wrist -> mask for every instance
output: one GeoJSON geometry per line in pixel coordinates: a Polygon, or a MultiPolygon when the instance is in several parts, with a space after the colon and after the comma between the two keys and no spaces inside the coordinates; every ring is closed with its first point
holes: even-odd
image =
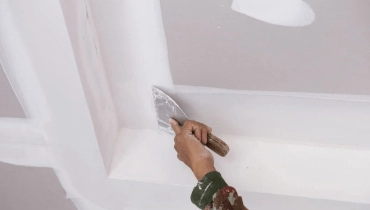
{"type": "Polygon", "coordinates": [[[200,181],[207,173],[211,172],[216,171],[216,170],[213,164],[211,163],[199,163],[195,165],[193,169],[193,172],[198,181],[200,181]]]}

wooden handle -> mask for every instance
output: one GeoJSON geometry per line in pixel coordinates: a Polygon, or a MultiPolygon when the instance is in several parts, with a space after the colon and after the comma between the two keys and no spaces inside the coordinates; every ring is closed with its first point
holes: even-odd
{"type": "Polygon", "coordinates": [[[229,151],[229,148],[227,144],[222,140],[216,136],[212,134],[208,134],[207,138],[207,142],[206,146],[213,151],[219,155],[223,157],[226,156],[229,151]]]}

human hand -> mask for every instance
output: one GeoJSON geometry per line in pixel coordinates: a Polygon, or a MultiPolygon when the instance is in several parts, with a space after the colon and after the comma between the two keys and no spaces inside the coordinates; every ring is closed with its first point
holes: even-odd
{"type": "Polygon", "coordinates": [[[213,156],[204,146],[207,142],[207,136],[212,130],[211,128],[201,123],[191,120],[185,122],[182,128],[179,125],[175,120],[171,119],[170,122],[173,129],[176,135],[174,139],[175,143],[174,147],[178,154],[177,155],[178,159],[186,164],[192,170],[198,181],[203,178],[203,176],[210,172],[215,171],[214,164],[214,160],[213,156]]]}

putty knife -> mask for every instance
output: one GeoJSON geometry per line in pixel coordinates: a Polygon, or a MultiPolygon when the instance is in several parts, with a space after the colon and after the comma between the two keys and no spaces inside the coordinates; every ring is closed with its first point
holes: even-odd
{"type": "MultiPolygon", "coordinates": [[[[174,134],[174,133],[168,119],[172,118],[178,122],[181,127],[187,119],[188,120],[187,116],[184,112],[174,100],[166,94],[157,88],[153,86],[152,89],[153,97],[157,115],[158,125],[159,129],[164,131],[170,134],[174,134]]],[[[228,145],[224,141],[212,134],[208,134],[207,138],[207,142],[206,146],[212,150],[216,153],[223,157],[228,153],[229,149],[228,145]]]]}

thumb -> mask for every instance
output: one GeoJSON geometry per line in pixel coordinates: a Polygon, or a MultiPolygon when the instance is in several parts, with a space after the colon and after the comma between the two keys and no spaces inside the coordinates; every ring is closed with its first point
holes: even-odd
{"type": "Polygon", "coordinates": [[[178,134],[179,133],[181,129],[177,121],[171,118],[169,121],[173,130],[174,130],[175,134],[178,134]]]}

